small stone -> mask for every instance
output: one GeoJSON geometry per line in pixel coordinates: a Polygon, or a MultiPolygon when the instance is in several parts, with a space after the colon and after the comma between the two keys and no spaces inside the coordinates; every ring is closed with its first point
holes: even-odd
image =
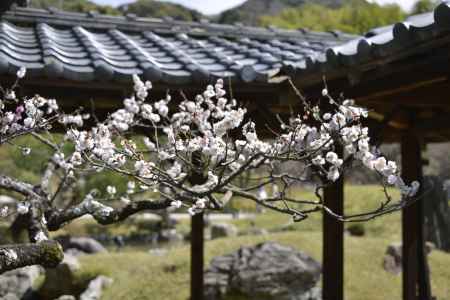
{"type": "Polygon", "coordinates": [[[347,232],[352,236],[360,237],[365,235],[365,228],[363,224],[359,223],[354,223],[356,224],[352,224],[349,226],[348,227],[346,231],[347,232]]]}
{"type": "Polygon", "coordinates": [[[160,242],[171,243],[182,242],[184,238],[183,235],[177,232],[176,229],[163,229],[159,232],[158,237],[158,241],[160,242]]]}
{"type": "Polygon", "coordinates": [[[383,268],[388,272],[397,275],[401,273],[402,269],[402,244],[400,243],[395,243],[388,245],[383,261],[383,268]]]}
{"type": "Polygon", "coordinates": [[[216,223],[211,225],[211,238],[213,239],[225,237],[233,237],[238,235],[238,231],[237,227],[231,224],[223,223],[216,223]]]}
{"type": "Polygon", "coordinates": [[[104,288],[105,288],[112,284],[113,280],[110,278],[103,276],[99,276],[90,282],[87,288],[80,296],[80,300],[98,300],[101,298],[104,288]]]}

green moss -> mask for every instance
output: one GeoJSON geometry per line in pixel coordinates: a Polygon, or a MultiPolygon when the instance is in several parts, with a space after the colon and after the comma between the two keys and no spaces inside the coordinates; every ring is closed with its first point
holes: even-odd
{"type": "Polygon", "coordinates": [[[60,244],[54,241],[49,240],[51,241],[44,241],[39,244],[42,248],[41,249],[43,264],[46,267],[51,267],[49,268],[55,267],[63,260],[64,256],[63,250],[60,244]]]}

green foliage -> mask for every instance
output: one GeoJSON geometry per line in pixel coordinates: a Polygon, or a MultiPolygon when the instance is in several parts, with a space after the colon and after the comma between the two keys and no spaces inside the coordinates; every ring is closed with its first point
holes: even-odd
{"type": "Polygon", "coordinates": [[[140,0],[120,7],[120,10],[125,13],[129,13],[134,14],[141,17],[152,17],[156,18],[171,17],[175,19],[175,20],[192,21],[198,20],[202,18],[202,15],[198,12],[194,10],[189,9],[181,5],[169,3],[163,3],[158,1],[148,0],[140,0]]]}
{"type": "Polygon", "coordinates": [[[32,7],[40,8],[44,8],[55,7],[66,11],[83,12],[96,11],[102,14],[117,15],[121,13],[116,9],[111,6],[105,5],[98,5],[90,1],[86,0],[72,0],[68,1],[56,0],[34,0],[30,2],[32,7]]]}
{"type": "MultiPolygon", "coordinates": [[[[289,8],[299,8],[308,3],[312,3],[332,8],[336,8],[341,6],[345,0],[306,0],[247,0],[243,4],[231,9],[224,11],[218,18],[218,23],[226,23],[230,24],[238,22],[248,25],[258,25],[259,19],[262,15],[271,16],[277,15],[282,11],[289,8]]],[[[365,0],[357,0],[361,2],[365,0]]]]}
{"type": "Polygon", "coordinates": [[[413,11],[412,9],[412,14],[418,14],[425,13],[431,11],[437,6],[438,2],[439,1],[433,0],[418,0],[414,6],[413,11]]]}
{"type": "Polygon", "coordinates": [[[133,3],[116,8],[106,5],[98,5],[88,0],[72,0],[68,1],[58,0],[35,0],[31,1],[31,7],[44,8],[55,7],[62,10],[78,12],[83,12],[96,11],[102,14],[118,15],[131,13],[141,17],[152,17],[156,18],[171,17],[177,20],[192,21],[201,19],[202,17],[201,13],[187,8],[181,5],[150,0],[139,0],[133,3]]]}
{"type": "Polygon", "coordinates": [[[261,25],[273,25],[284,28],[293,29],[305,28],[316,31],[326,31],[337,30],[350,33],[361,34],[373,28],[390,24],[403,20],[406,16],[399,6],[394,4],[381,6],[375,3],[371,3],[356,1],[350,1],[339,8],[335,9],[312,3],[304,5],[299,8],[293,8],[287,9],[277,16],[265,16],[261,17],[261,25]]]}
{"type": "MultiPolygon", "coordinates": [[[[39,184],[48,162],[53,152],[50,148],[40,142],[31,136],[24,136],[15,140],[13,144],[5,145],[0,148],[0,169],[2,173],[11,177],[20,179],[31,184],[39,184]],[[32,150],[29,155],[23,155],[21,147],[28,147],[32,150]]],[[[86,174],[84,180],[80,181],[75,191],[76,197],[80,200],[93,189],[97,189],[102,197],[107,197],[106,188],[109,185],[115,186],[119,193],[125,193],[127,189],[128,178],[114,172],[106,172],[86,174]]],[[[53,143],[58,144],[63,137],[57,134],[53,136],[53,143]]],[[[62,149],[66,156],[72,151],[67,144],[66,149],[62,149]]],[[[10,194],[6,191],[0,191],[3,193],[10,194]]]]}
{"type": "Polygon", "coordinates": [[[14,144],[5,145],[0,148],[0,168],[3,174],[20,179],[33,184],[39,183],[40,176],[45,168],[45,164],[48,160],[50,156],[49,149],[31,136],[23,137],[16,140],[14,144]],[[30,147],[32,150],[28,156],[23,155],[20,147],[30,147]]]}

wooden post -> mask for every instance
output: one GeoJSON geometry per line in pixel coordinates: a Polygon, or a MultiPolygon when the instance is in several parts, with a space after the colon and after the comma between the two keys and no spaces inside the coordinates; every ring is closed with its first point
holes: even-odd
{"type": "MultiPolygon", "coordinates": [[[[323,300],[343,300],[344,296],[343,282],[344,280],[344,255],[343,223],[325,213],[323,215],[323,300]]],[[[343,189],[344,185],[344,180],[342,175],[339,180],[333,185],[325,189],[324,194],[324,204],[334,212],[338,214],[342,215],[344,211],[344,193],[343,189]]],[[[342,158],[342,149],[336,149],[336,153],[342,158]]]]}
{"type": "MultiPolygon", "coordinates": [[[[403,245],[402,252],[403,300],[427,300],[431,299],[431,293],[428,272],[428,265],[425,251],[424,228],[424,216],[423,199],[420,200],[405,208],[402,213],[402,233],[403,245]]],[[[410,129],[403,135],[401,147],[402,161],[402,177],[408,184],[415,180],[423,183],[421,147],[417,133],[410,129]]]]}
{"type": "Polygon", "coordinates": [[[204,292],[203,286],[204,286],[203,274],[204,264],[204,216],[203,212],[195,215],[191,218],[191,300],[202,300],[204,292]]]}

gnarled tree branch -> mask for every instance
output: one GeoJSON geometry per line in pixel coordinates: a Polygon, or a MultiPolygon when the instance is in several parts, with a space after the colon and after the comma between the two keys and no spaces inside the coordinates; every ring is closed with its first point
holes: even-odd
{"type": "Polygon", "coordinates": [[[62,261],[64,256],[62,247],[55,241],[51,240],[47,240],[39,243],[34,243],[10,245],[0,247],[0,274],[10,270],[32,265],[40,265],[47,268],[54,268],[62,261]]]}

